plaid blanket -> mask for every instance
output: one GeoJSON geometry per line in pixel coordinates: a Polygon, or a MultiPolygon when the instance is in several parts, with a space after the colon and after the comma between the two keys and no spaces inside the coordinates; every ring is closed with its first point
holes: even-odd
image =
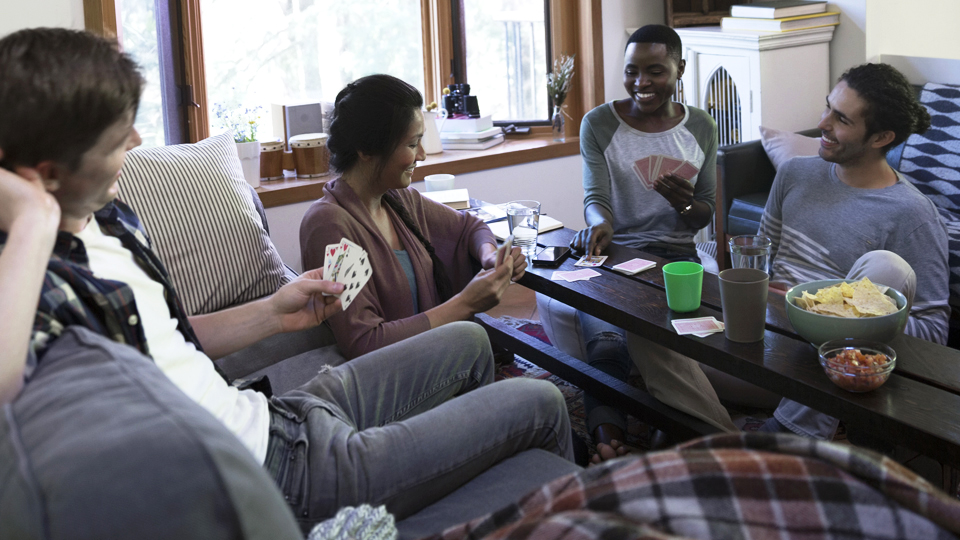
{"type": "Polygon", "coordinates": [[[960,501],[953,499],[899,464],[879,454],[852,447],[786,435],[743,433],[708,436],[666,451],[622,458],[556,480],[523,497],[518,503],[449,530],[432,538],[439,540],[494,538],[583,540],[633,538],[769,539],[926,539],[953,538],[960,529],[960,501]]]}

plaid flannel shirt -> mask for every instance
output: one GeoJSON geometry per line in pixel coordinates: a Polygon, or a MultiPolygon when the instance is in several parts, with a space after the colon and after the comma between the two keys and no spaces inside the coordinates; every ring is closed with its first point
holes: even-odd
{"type": "MultiPolygon", "coordinates": [[[[132,290],[126,283],[96,278],[91,271],[83,242],[70,233],[60,231],[47,268],[36,315],[24,376],[28,382],[48,345],[61,334],[65,327],[73,325],[82,326],[118,342],[131,345],[149,357],[149,351],[132,290]]],[[[105,234],[117,237],[149,277],[163,285],[165,298],[171,313],[178,321],[178,330],[202,352],[201,347],[162,263],[150,249],[150,242],[134,212],[122,202],[114,201],[95,213],[95,218],[105,234]]],[[[7,234],[0,230],[0,251],[6,243],[7,234]]]]}
{"type": "Polygon", "coordinates": [[[621,458],[554,480],[516,502],[486,516],[450,528],[428,540],[530,539],[601,540],[618,538],[731,540],[735,539],[817,540],[842,539],[928,540],[953,538],[960,530],[960,503],[888,457],[858,448],[788,435],[742,433],[713,435],[683,444],[674,449],[621,458]]]}

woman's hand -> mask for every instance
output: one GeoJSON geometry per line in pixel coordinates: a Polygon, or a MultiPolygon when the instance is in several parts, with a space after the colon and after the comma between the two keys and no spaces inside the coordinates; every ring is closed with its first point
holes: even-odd
{"type": "Polygon", "coordinates": [[[482,270],[468,283],[464,289],[451,300],[462,304],[470,315],[487,311],[499,304],[502,296],[510,284],[513,273],[513,257],[506,257],[496,268],[482,270]]]}
{"type": "Polygon", "coordinates": [[[591,255],[600,255],[612,241],[614,232],[613,228],[609,221],[603,221],[598,224],[586,228],[579,231],[570,242],[570,247],[575,251],[591,255]]]}
{"type": "MultiPolygon", "coordinates": [[[[503,255],[503,251],[502,246],[498,248],[494,245],[489,243],[482,246],[481,267],[487,270],[495,268],[503,255]]],[[[511,277],[511,281],[517,281],[524,275],[527,264],[526,258],[519,247],[512,247],[508,256],[513,259],[513,273],[511,277]]]]}
{"type": "Polygon", "coordinates": [[[671,206],[679,211],[683,209],[692,203],[694,199],[694,187],[690,182],[672,173],[668,173],[660,176],[654,183],[654,189],[662,196],[666,199],[671,206]]]}

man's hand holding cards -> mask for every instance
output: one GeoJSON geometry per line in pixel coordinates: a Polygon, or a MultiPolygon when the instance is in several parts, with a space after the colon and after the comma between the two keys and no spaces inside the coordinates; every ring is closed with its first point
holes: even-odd
{"type": "Polygon", "coordinates": [[[325,280],[344,284],[344,290],[339,296],[343,310],[346,310],[372,275],[372,270],[367,252],[360,246],[343,237],[339,243],[326,246],[325,250],[324,267],[323,275],[325,280]]]}

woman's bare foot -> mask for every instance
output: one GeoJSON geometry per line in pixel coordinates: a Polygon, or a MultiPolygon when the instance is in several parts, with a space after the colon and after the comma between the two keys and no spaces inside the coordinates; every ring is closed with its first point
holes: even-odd
{"type": "Polygon", "coordinates": [[[629,448],[623,443],[625,436],[622,429],[615,425],[611,424],[602,424],[594,430],[593,438],[596,443],[596,453],[591,458],[591,463],[596,464],[625,455],[629,452],[629,448]]]}

